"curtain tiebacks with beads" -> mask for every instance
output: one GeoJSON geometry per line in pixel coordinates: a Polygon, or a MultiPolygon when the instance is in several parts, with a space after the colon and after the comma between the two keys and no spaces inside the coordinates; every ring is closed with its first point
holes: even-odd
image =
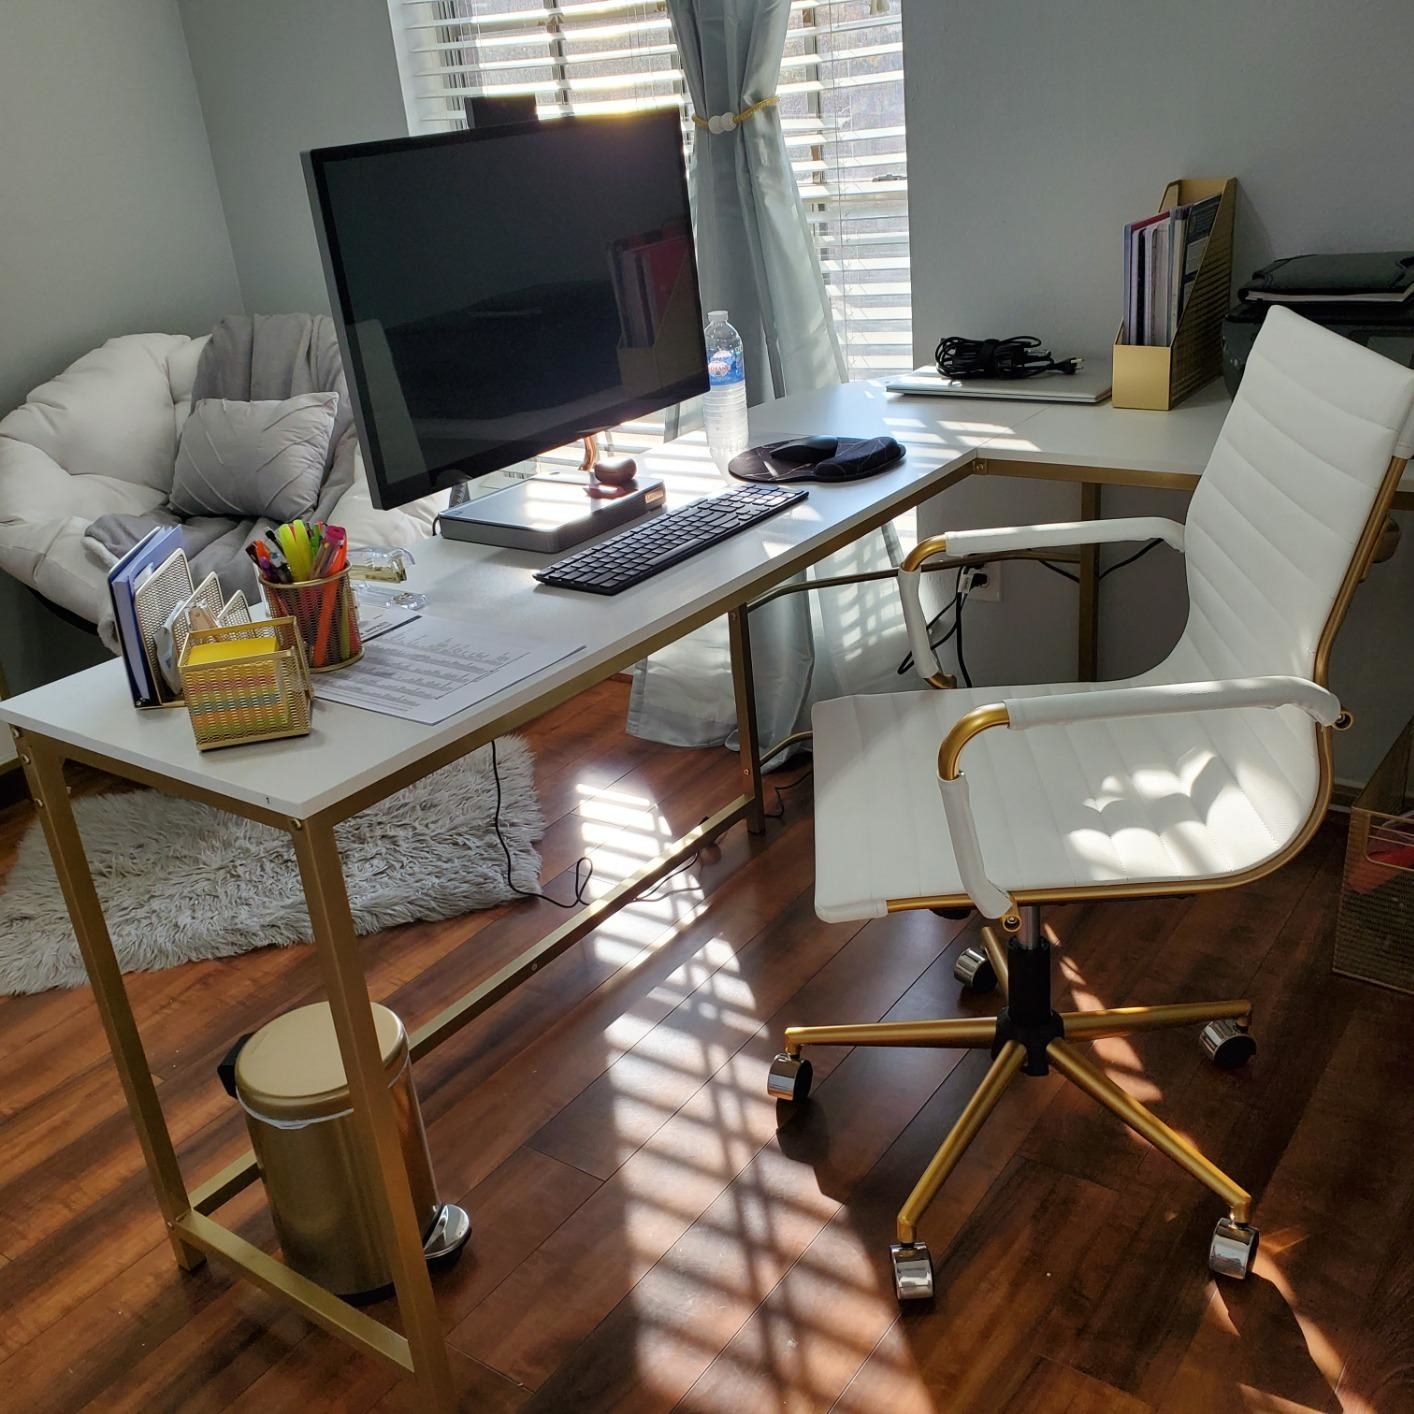
{"type": "Polygon", "coordinates": [[[764,109],[778,105],[779,101],[778,95],[763,99],[736,113],[725,113],[704,118],[696,114],[692,114],[692,121],[699,128],[717,135],[730,131],[764,109]]]}

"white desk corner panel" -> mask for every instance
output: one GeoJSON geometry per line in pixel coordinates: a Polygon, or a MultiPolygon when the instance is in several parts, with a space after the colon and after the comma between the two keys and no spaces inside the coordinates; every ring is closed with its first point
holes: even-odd
{"type": "MultiPolygon", "coordinates": [[[[530,576],[548,557],[433,538],[419,546],[410,586],[429,593],[428,613],[487,621],[502,631],[585,647],[544,671],[433,727],[318,701],[307,737],[200,753],[182,710],[134,711],[121,666],[116,660],[1,702],[0,719],[85,751],[292,819],[309,819],[469,735],[527,719],[534,705],[579,680],[589,683],[638,659],[646,650],[726,611],[821,557],[821,548],[907,508],[968,464],[978,449],[998,441],[1010,443],[1045,409],[1036,404],[893,397],[875,382],[827,388],[752,410],[753,441],[822,429],[853,436],[894,435],[909,449],[904,464],[880,476],[837,486],[811,484],[809,500],[614,597],[541,587],[530,576]]],[[[671,506],[725,489],[700,434],[692,434],[647,455],[644,470],[665,480],[671,506]]]]}
{"type": "MultiPolygon", "coordinates": [[[[980,453],[993,470],[1017,466],[1015,474],[1026,474],[1022,468],[1056,467],[1057,479],[1192,490],[1208,461],[1232,402],[1221,380],[1213,380],[1169,412],[1115,408],[1112,404],[1084,405],[1046,404],[1017,428],[1016,435],[993,438],[980,453]]],[[[1399,509],[1407,509],[1414,486],[1414,473],[1406,473],[1400,485],[1399,509]]]]}
{"type": "Polygon", "coordinates": [[[1168,413],[1115,408],[1109,403],[1094,405],[1045,405],[1011,437],[994,440],[985,450],[987,462],[1013,462],[1126,472],[1125,482],[1132,483],[1151,473],[1158,483],[1168,474],[1194,480],[1205,467],[1232,402],[1221,381],[1213,381],[1168,413]]]}

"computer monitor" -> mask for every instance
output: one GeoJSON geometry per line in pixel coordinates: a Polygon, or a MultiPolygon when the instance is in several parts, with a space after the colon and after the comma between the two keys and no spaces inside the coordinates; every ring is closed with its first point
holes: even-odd
{"type": "Polygon", "coordinates": [[[632,115],[510,123],[470,131],[319,149],[304,154],[305,170],[373,501],[391,508],[707,391],[705,352],[678,113],[667,109],[632,115]]]}

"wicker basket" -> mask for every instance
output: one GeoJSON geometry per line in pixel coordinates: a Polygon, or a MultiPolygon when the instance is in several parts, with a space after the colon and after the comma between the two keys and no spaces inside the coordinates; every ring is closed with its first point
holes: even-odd
{"type": "Polygon", "coordinates": [[[220,747],[306,735],[310,731],[312,691],[302,643],[294,619],[285,617],[243,625],[192,631],[184,647],[180,664],[183,693],[198,748],[203,751],[220,747]],[[228,663],[191,664],[192,651],[203,643],[273,636],[279,645],[270,655],[228,663]]]}
{"type": "Polygon", "coordinates": [[[1414,787],[1410,773],[1414,722],[1408,724],[1352,808],[1333,963],[1335,972],[1414,994],[1414,787]]]}
{"type": "Polygon", "coordinates": [[[292,617],[296,622],[310,669],[314,672],[332,671],[357,661],[363,653],[356,600],[349,574],[347,569],[323,579],[281,584],[262,579],[262,589],[272,615],[292,617]]]}

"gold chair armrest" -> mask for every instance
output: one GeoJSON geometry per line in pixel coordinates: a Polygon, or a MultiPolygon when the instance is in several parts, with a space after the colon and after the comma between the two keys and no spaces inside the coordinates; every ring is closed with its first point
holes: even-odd
{"type": "Polygon", "coordinates": [[[959,774],[959,759],[962,751],[970,740],[984,731],[999,726],[1010,726],[1010,717],[1005,705],[997,703],[977,707],[957,720],[944,739],[939,749],[937,769],[939,778],[945,780],[955,780],[959,774]]]}
{"type": "Polygon", "coordinates": [[[916,571],[928,560],[947,552],[947,535],[935,535],[927,538],[917,543],[904,558],[901,568],[906,571],[916,571]]]}

